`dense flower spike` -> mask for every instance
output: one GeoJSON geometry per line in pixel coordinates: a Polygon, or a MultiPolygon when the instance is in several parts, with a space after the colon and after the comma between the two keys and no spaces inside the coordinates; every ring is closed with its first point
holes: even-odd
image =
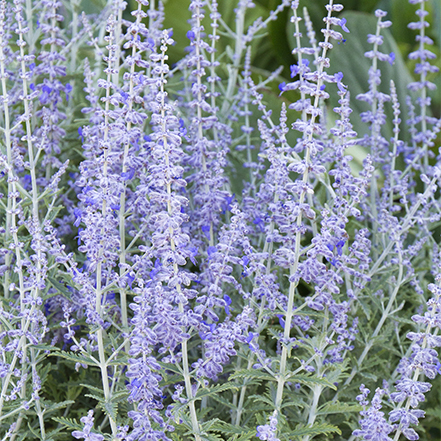
{"type": "Polygon", "coordinates": [[[391,22],[382,20],[386,13],[381,10],[376,10],[375,14],[378,20],[377,25],[376,34],[369,34],[367,39],[368,43],[373,44],[373,50],[366,52],[365,57],[372,60],[372,65],[369,71],[369,92],[358,95],[357,99],[364,101],[371,106],[371,110],[364,112],[360,115],[362,120],[370,125],[371,132],[370,136],[365,135],[361,145],[368,146],[372,146],[372,156],[375,162],[384,163],[387,156],[388,143],[381,134],[381,128],[385,121],[385,111],[384,107],[386,102],[390,101],[390,97],[380,92],[378,88],[381,83],[381,71],[378,67],[378,61],[388,61],[393,65],[394,53],[388,54],[382,53],[379,49],[383,42],[383,38],[381,35],[381,30],[391,26],[391,22]]]}
{"type": "Polygon", "coordinates": [[[408,56],[416,71],[409,73],[400,53],[383,50],[403,33],[389,33],[385,10],[372,11],[378,25],[362,36],[366,16],[342,11],[344,6],[329,0],[323,9],[323,29],[317,28],[319,8],[301,9],[299,0],[282,0],[264,17],[265,1],[191,0],[186,11],[180,2],[114,0],[102,5],[76,0],[0,0],[0,341],[0,440],[57,439],[67,431],[74,439],[114,441],[252,439],[279,441],[284,439],[417,440],[425,432],[437,437],[438,384],[441,311],[439,224],[441,217],[439,133],[441,128],[435,92],[437,51],[427,49],[438,41],[429,26],[431,3],[415,0],[400,6],[416,12],[418,19],[408,27],[417,34],[416,47],[408,56]],[[364,55],[371,66],[357,103],[352,102],[362,76],[348,70],[361,39],[372,46],[364,55]],[[380,81],[396,70],[395,63],[404,69],[386,85],[380,81]],[[355,106],[361,106],[361,127],[354,122],[355,106]],[[350,57],[339,65],[332,60],[349,53],[350,57]],[[283,66],[276,69],[275,49],[283,66]],[[410,96],[401,101],[407,85],[410,96]]]}
{"type": "Polygon", "coordinates": [[[435,59],[436,55],[431,51],[426,49],[426,45],[433,45],[433,40],[425,34],[429,24],[425,19],[429,13],[425,8],[425,0],[420,1],[412,0],[408,2],[412,4],[419,4],[419,8],[415,13],[420,21],[408,23],[408,28],[412,30],[419,30],[416,40],[418,44],[418,49],[410,53],[408,57],[412,60],[417,60],[414,72],[420,76],[420,80],[410,83],[407,88],[411,91],[419,91],[419,96],[416,101],[420,110],[420,114],[414,121],[420,128],[413,138],[414,144],[422,144],[417,155],[424,158],[424,166],[427,171],[430,157],[434,156],[429,147],[432,147],[431,139],[433,135],[430,127],[435,125],[439,121],[435,118],[430,116],[430,109],[432,100],[430,96],[430,92],[436,89],[436,85],[430,80],[430,76],[439,71],[439,67],[432,65],[429,60],[435,59]]]}
{"type": "MultiPolygon", "coordinates": [[[[361,429],[357,429],[352,433],[356,436],[364,440],[389,441],[393,441],[388,435],[392,432],[393,428],[385,419],[384,414],[380,409],[382,408],[381,401],[383,394],[384,396],[385,391],[379,388],[376,389],[370,408],[359,413],[363,416],[363,420],[360,421],[361,429]]],[[[366,389],[363,384],[360,388],[361,393],[357,398],[365,408],[369,402],[366,399],[370,389],[366,389]]]]}
{"type": "Polygon", "coordinates": [[[389,415],[390,421],[396,423],[397,432],[395,436],[397,440],[401,432],[409,440],[416,440],[420,438],[410,425],[418,425],[419,419],[425,417],[425,411],[418,409],[420,402],[425,401],[425,395],[431,388],[431,384],[421,380],[421,373],[432,381],[439,372],[439,358],[438,353],[434,348],[441,347],[441,338],[434,332],[433,328],[441,329],[441,289],[439,285],[440,278],[438,275],[438,284],[431,284],[427,286],[434,296],[427,303],[428,311],[423,315],[416,314],[411,318],[418,326],[422,327],[423,332],[409,332],[406,337],[412,341],[412,353],[409,358],[402,359],[398,371],[401,375],[395,386],[397,391],[391,394],[392,400],[398,404],[397,408],[391,411],[389,415]]]}
{"type": "Polygon", "coordinates": [[[80,419],[81,423],[83,423],[84,427],[82,431],[76,431],[72,432],[72,436],[73,436],[77,439],[83,439],[87,441],[103,441],[105,436],[91,432],[94,423],[93,412],[94,411],[90,410],[87,416],[80,419]]]}

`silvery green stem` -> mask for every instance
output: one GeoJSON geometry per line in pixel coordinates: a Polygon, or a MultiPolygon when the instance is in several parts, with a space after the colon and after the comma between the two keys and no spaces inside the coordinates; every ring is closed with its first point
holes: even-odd
{"type": "MultiPolygon", "coordinates": [[[[372,89],[372,102],[371,111],[374,119],[372,125],[371,132],[372,136],[373,148],[377,145],[380,129],[375,118],[377,111],[377,85],[375,80],[373,80],[371,85],[372,89]]],[[[371,202],[370,207],[372,211],[372,223],[375,224],[378,218],[377,205],[377,180],[375,170],[371,177],[370,194],[371,202]]],[[[381,32],[380,24],[381,22],[381,17],[379,17],[377,21],[376,33],[376,37],[373,49],[372,69],[374,73],[377,71],[378,57],[377,59],[378,45],[378,38],[381,32]]],[[[377,254],[377,234],[374,234],[372,241],[374,254],[377,254]]],[[[374,259],[375,260],[378,255],[376,255],[374,259]]]]}
{"type": "MultiPolygon", "coordinates": [[[[102,326],[99,326],[97,333],[98,351],[101,374],[101,378],[105,400],[110,401],[111,396],[109,384],[109,380],[107,370],[107,362],[104,347],[104,332],[102,326]]],[[[102,319],[103,316],[102,305],[101,306],[103,293],[102,284],[102,261],[103,247],[101,247],[99,255],[96,273],[96,311],[102,319]]],[[[110,89],[108,86],[106,89],[105,116],[104,123],[104,134],[103,136],[105,144],[108,139],[109,133],[109,112],[110,104],[109,100],[110,94],[110,89]]],[[[104,152],[103,177],[106,178],[108,171],[108,163],[109,149],[105,147],[104,152]]],[[[116,422],[111,418],[109,418],[113,439],[116,439],[117,433],[117,429],[116,422]]],[[[106,197],[103,197],[101,214],[104,220],[107,212],[107,201],[106,197]]],[[[110,31],[110,36],[109,47],[111,47],[114,39],[113,28],[110,31]]],[[[112,50],[109,50],[109,68],[112,67],[112,50]]],[[[110,68],[107,76],[107,84],[110,84],[111,77],[110,68]]]]}
{"type": "MultiPolygon", "coordinates": [[[[14,184],[15,178],[13,174],[12,148],[11,139],[10,116],[8,102],[8,94],[6,82],[5,62],[4,64],[5,56],[3,49],[3,34],[0,34],[0,68],[3,104],[3,113],[4,123],[3,132],[5,136],[5,141],[8,169],[8,195],[6,213],[6,222],[5,243],[8,244],[10,239],[11,234],[12,218],[15,214],[12,210],[13,200],[14,199],[8,196],[16,193],[16,188],[14,184]]],[[[6,270],[4,275],[3,288],[3,294],[6,299],[9,297],[11,255],[7,252],[5,259],[6,270]]],[[[0,25],[5,26],[2,21],[0,25]]]]}
{"type": "MultiPolygon", "coordinates": [[[[204,136],[203,134],[202,109],[200,104],[202,101],[202,80],[201,75],[197,74],[196,77],[196,81],[198,86],[197,101],[198,102],[197,109],[198,130],[197,133],[199,140],[202,140],[204,136]]],[[[197,31],[195,38],[196,42],[195,47],[195,57],[197,60],[197,71],[200,72],[201,70],[201,59],[200,44],[199,44],[201,37],[200,29],[201,29],[200,11],[200,7],[198,5],[195,10],[197,31]]],[[[210,221],[209,242],[209,246],[214,246],[214,234],[213,223],[214,222],[210,221]]],[[[206,158],[204,154],[201,155],[202,161],[202,166],[205,177],[207,171],[206,158]]],[[[205,191],[208,193],[210,190],[207,184],[205,184],[205,191]]]]}
{"type": "MultiPolygon", "coordinates": [[[[280,413],[283,400],[283,394],[286,378],[287,359],[290,352],[285,344],[283,344],[279,370],[278,381],[275,403],[276,412],[280,413]]],[[[295,292],[299,281],[290,281],[287,309],[285,317],[284,338],[285,342],[289,340],[292,320],[294,315],[294,300],[295,292]]],[[[294,251],[295,259],[294,263],[290,266],[290,276],[294,276],[298,269],[300,254],[300,248],[301,234],[298,228],[295,238],[295,249],[294,251]]],[[[323,82],[322,78],[319,76],[316,88],[316,95],[314,101],[314,108],[317,108],[319,104],[319,92],[323,82]]],[[[309,148],[306,148],[305,161],[309,166],[311,153],[309,148]]],[[[302,180],[305,184],[308,180],[309,172],[309,167],[307,165],[302,180]]],[[[329,8],[327,26],[326,30],[330,31],[330,20],[332,13],[332,8],[329,8]]],[[[304,189],[300,196],[299,205],[304,202],[306,194],[304,189]]],[[[300,227],[302,220],[302,211],[297,218],[297,226],[300,227]]],[[[324,68],[323,63],[319,63],[318,68],[319,75],[323,72],[324,68]]],[[[325,59],[327,51],[326,44],[323,46],[322,59],[325,59]]],[[[310,122],[311,125],[315,123],[316,116],[312,114],[310,122]]],[[[312,131],[308,136],[308,141],[311,142],[313,136],[312,131]]],[[[325,43],[329,42],[329,32],[325,36],[325,43]]],[[[330,0],[328,5],[332,6],[334,0],[330,0]]]]}
{"type": "Polygon", "coordinates": [[[352,380],[358,371],[358,367],[361,366],[373,345],[377,336],[378,336],[385,322],[389,317],[391,309],[395,302],[398,293],[403,283],[403,272],[404,270],[402,262],[403,257],[401,252],[398,253],[399,262],[399,266],[398,279],[396,282],[395,287],[389,298],[388,303],[386,307],[383,311],[382,315],[376,327],[369,340],[365,344],[364,349],[362,353],[359,357],[356,364],[353,368],[349,376],[345,381],[344,386],[348,385],[352,380]]]}
{"type": "MultiPolygon", "coordinates": [[[[190,417],[195,441],[202,441],[195,405],[189,368],[188,353],[188,339],[183,339],[181,343],[182,347],[182,363],[184,380],[190,413],[190,417]]],[[[164,61],[168,58],[164,52],[161,61],[161,111],[162,133],[166,133],[165,116],[165,99],[164,86],[165,82],[164,73],[164,61]]],[[[167,210],[170,216],[172,215],[171,196],[171,189],[170,176],[167,176],[167,192],[168,196],[167,201],[167,210]]],[[[175,251],[176,247],[173,237],[173,229],[169,225],[170,241],[171,250],[175,251]]],[[[168,140],[166,135],[162,139],[164,147],[164,151],[167,152],[167,146],[168,140]]],[[[174,261],[173,266],[174,275],[177,275],[178,271],[178,265],[174,261]]],[[[184,312],[184,306],[182,302],[179,302],[179,311],[182,315],[184,312]]],[[[182,290],[180,282],[176,286],[177,291],[181,294],[182,290]]],[[[166,160],[167,170],[169,170],[169,158],[167,153],[165,160],[166,160]]]]}
{"type": "MultiPolygon", "coordinates": [[[[124,181],[123,188],[120,197],[119,224],[120,242],[120,278],[125,270],[126,258],[126,242],[125,219],[126,212],[125,208],[126,198],[126,181],[124,181]]],[[[128,330],[128,318],[127,297],[126,288],[122,287],[120,290],[121,314],[123,329],[128,330]]],[[[122,161],[122,172],[127,173],[127,161],[130,145],[130,133],[132,126],[131,121],[128,121],[126,126],[127,138],[127,142],[125,143],[122,161]]],[[[133,102],[133,87],[134,89],[133,79],[135,72],[135,63],[133,62],[130,69],[129,94],[128,102],[129,112],[132,112],[133,102]]],[[[136,53],[136,45],[133,45],[132,50],[132,58],[134,58],[136,53]]],[[[136,18],[136,23],[139,24],[141,20],[141,16],[138,14],[136,18]]],[[[130,346],[129,342],[126,343],[126,352],[128,353],[130,346]]],[[[141,3],[138,3],[138,11],[141,11],[141,3]]],[[[114,79],[118,80],[118,76],[114,75],[114,79]]],[[[136,38],[138,34],[137,34],[132,38],[136,38]]],[[[115,46],[119,48],[119,43],[115,46]]],[[[120,28],[117,24],[117,29],[121,29],[120,28]]],[[[120,7],[117,11],[121,11],[120,7]]],[[[118,38],[115,39],[118,42],[118,38]]],[[[116,70],[118,67],[117,63],[116,70]]],[[[119,59],[117,55],[117,60],[119,59]]]]}
{"type": "MultiPolygon", "coordinates": [[[[439,300],[439,296],[437,296],[435,303],[430,313],[431,319],[425,330],[425,334],[421,348],[423,351],[427,346],[427,335],[430,334],[432,327],[431,323],[433,322],[433,319],[437,311],[436,305],[439,300]]],[[[416,381],[422,372],[421,368],[416,367],[412,380],[414,382],[416,381]]],[[[393,439],[393,441],[398,441],[399,438],[402,432],[400,424],[397,430],[393,439]]],[[[411,401],[410,397],[406,399],[405,410],[408,411],[410,407],[411,401]]],[[[404,402],[400,402],[396,409],[400,409],[403,405],[404,402]]]]}

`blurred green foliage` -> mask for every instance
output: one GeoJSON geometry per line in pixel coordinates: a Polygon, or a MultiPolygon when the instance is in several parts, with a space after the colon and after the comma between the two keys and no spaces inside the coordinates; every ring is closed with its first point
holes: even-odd
{"type": "MultiPolygon", "coordinates": [[[[376,20],[372,13],[379,8],[388,12],[386,19],[393,21],[392,27],[384,31],[385,42],[381,48],[385,53],[396,52],[397,58],[393,67],[385,63],[379,63],[383,73],[382,91],[388,93],[391,78],[396,84],[403,112],[406,112],[405,104],[406,86],[414,74],[415,61],[407,59],[407,55],[418,47],[415,41],[416,32],[407,28],[408,22],[417,20],[415,13],[418,5],[412,5],[404,0],[341,0],[345,8],[341,14],[347,19],[347,25],[350,31],[345,44],[335,46],[331,53],[331,72],[341,71],[345,74],[344,80],[352,94],[354,116],[367,109],[355,99],[356,94],[367,91],[367,73],[370,63],[363,55],[365,51],[372,48],[366,41],[367,33],[375,33],[376,20]]],[[[290,73],[289,66],[296,61],[291,51],[294,47],[293,26],[290,21],[291,12],[287,7],[277,20],[270,23],[265,34],[252,44],[252,64],[254,72],[262,74],[272,71],[281,65],[285,68],[279,81],[290,81],[290,73]]],[[[191,14],[188,10],[189,0],[167,0],[165,4],[165,28],[173,28],[176,45],[169,51],[171,63],[176,63],[182,56],[188,43],[186,36],[189,27],[188,20],[191,14]]],[[[431,25],[427,30],[427,35],[433,39],[435,43],[431,49],[438,57],[432,64],[441,65],[441,0],[430,0],[425,4],[429,14],[426,19],[431,25]]],[[[319,41],[327,0],[300,0],[300,11],[306,6],[319,41]]],[[[255,0],[256,7],[249,10],[247,18],[248,25],[261,16],[265,17],[280,4],[280,0],[255,0]]],[[[432,101],[431,111],[434,116],[441,117],[441,75],[439,72],[428,79],[437,84],[437,90],[431,93],[432,101]]],[[[231,0],[219,1],[219,9],[226,24],[234,31],[235,11],[236,2],[231,0]]],[[[221,54],[228,50],[228,39],[233,46],[234,39],[223,36],[218,49],[221,54]]],[[[356,130],[362,134],[366,129],[361,122],[359,117],[355,116],[353,123],[356,130]]],[[[210,21],[206,16],[205,29],[210,33],[210,21]]],[[[386,137],[390,137],[392,128],[390,124],[386,129],[386,137]]],[[[331,108],[336,105],[336,101],[331,99],[330,104],[331,108]]],[[[273,85],[273,93],[278,93],[277,85],[273,85]]],[[[307,35],[302,23],[302,31],[307,35]]]]}
{"type": "MultiPolygon", "coordinates": [[[[407,29],[408,22],[419,20],[416,15],[417,5],[410,4],[405,0],[341,0],[344,7],[341,16],[346,18],[350,33],[345,35],[346,42],[342,44],[335,44],[329,55],[331,60],[330,73],[343,72],[345,82],[351,94],[351,106],[354,111],[351,117],[351,121],[360,137],[367,133],[368,125],[361,122],[360,113],[367,110],[367,104],[356,99],[357,95],[368,91],[368,70],[372,62],[363,56],[365,52],[372,49],[372,45],[367,43],[367,35],[375,32],[377,20],[374,15],[375,9],[384,9],[388,14],[385,19],[392,21],[393,25],[387,29],[383,29],[384,42],[380,51],[387,53],[394,52],[397,56],[393,67],[386,62],[379,62],[379,67],[382,71],[382,83],[379,90],[388,94],[390,90],[390,79],[395,82],[402,113],[401,120],[406,121],[408,111],[405,101],[408,94],[407,85],[414,78],[419,78],[413,73],[416,61],[407,59],[409,53],[417,49],[415,38],[418,32],[407,29]]],[[[279,94],[278,83],[291,81],[290,74],[290,66],[297,61],[291,50],[295,47],[294,26],[290,20],[293,12],[287,7],[275,21],[270,22],[268,27],[261,37],[252,43],[252,69],[256,81],[283,65],[283,70],[277,82],[271,85],[265,93],[265,100],[273,110],[281,106],[276,104],[279,94]]],[[[173,28],[176,45],[169,50],[170,60],[172,64],[180,60],[189,42],[186,36],[189,26],[190,13],[188,10],[189,0],[166,0],[165,5],[165,28],[173,28]]],[[[441,67],[441,0],[428,0],[426,7],[430,14],[425,19],[431,24],[426,33],[435,43],[430,49],[438,56],[432,63],[441,67]]],[[[321,40],[326,0],[300,0],[300,16],[305,6],[308,10],[316,35],[317,41],[321,40]]],[[[261,15],[264,19],[282,2],[279,0],[255,0],[255,8],[248,10],[246,25],[250,25],[261,15]]],[[[429,80],[437,84],[437,89],[428,93],[432,100],[431,112],[434,116],[441,117],[441,73],[429,75],[429,80]]],[[[237,2],[232,0],[219,1],[219,9],[226,24],[233,30],[235,29],[235,9],[237,2]]],[[[221,60],[227,63],[231,61],[228,55],[234,45],[234,38],[222,34],[218,47],[218,52],[223,55],[221,60]]],[[[332,125],[335,117],[332,109],[338,105],[338,97],[330,85],[328,107],[328,126],[332,125]]],[[[353,166],[359,169],[366,154],[363,148],[355,146],[349,152],[354,158],[353,166]]],[[[388,140],[392,135],[392,108],[387,104],[386,109],[387,120],[383,134],[388,140]]],[[[284,94],[282,99],[289,104],[300,97],[295,91],[284,94]]],[[[407,124],[401,124],[401,133],[400,138],[404,141],[408,139],[407,124]]],[[[204,25],[207,33],[211,32],[208,12],[204,25]]],[[[303,21],[300,25],[304,36],[302,44],[308,45],[303,21]]],[[[227,70],[219,69],[217,73],[225,79],[228,75],[227,70]]],[[[439,135],[433,151],[437,155],[441,139],[439,135]]],[[[288,122],[296,119],[294,112],[290,112],[288,122]]],[[[417,95],[411,94],[414,102],[417,95]]],[[[292,131],[288,136],[294,138],[292,131]]]]}

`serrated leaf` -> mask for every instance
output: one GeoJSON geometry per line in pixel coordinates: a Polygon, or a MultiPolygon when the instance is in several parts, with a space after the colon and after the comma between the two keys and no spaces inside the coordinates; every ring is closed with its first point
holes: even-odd
{"type": "Polygon", "coordinates": [[[53,278],[48,276],[47,279],[54,288],[66,298],[69,300],[71,300],[71,294],[70,292],[64,285],[53,278]]]}
{"type": "Polygon", "coordinates": [[[99,402],[97,403],[101,403],[104,402],[104,398],[97,395],[91,394],[84,394],[85,397],[88,397],[93,399],[97,401],[99,402]]]}
{"type": "Polygon", "coordinates": [[[90,390],[91,391],[98,392],[96,393],[104,394],[103,390],[97,387],[90,385],[81,383],[80,386],[84,387],[90,390]]]}
{"type": "Polygon", "coordinates": [[[376,375],[369,373],[365,371],[358,371],[357,373],[362,376],[362,377],[367,378],[373,381],[374,382],[376,382],[378,378],[376,375]]]}
{"type": "Polygon", "coordinates": [[[174,365],[169,363],[164,363],[160,361],[158,361],[158,364],[163,368],[172,372],[173,372],[178,375],[181,375],[182,373],[177,366],[174,365]]]}
{"type": "Polygon", "coordinates": [[[71,430],[78,430],[82,431],[83,429],[83,425],[77,422],[77,420],[72,418],[60,417],[53,417],[52,420],[62,425],[71,430]]]}
{"type": "Polygon", "coordinates": [[[425,410],[426,414],[426,416],[429,416],[434,417],[439,420],[441,419],[441,415],[439,409],[440,408],[436,409],[430,408],[425,410]]]}
{"type": "Polygon", "coordinates": [[[285,434],[281,434],[280,437],[284,439],[288,439],[292,437],[314,436],[322,434],[326,434],[337,433],[341,436],[341,432],[339,428],[330,424],[324,423],[314,424],[312,427],[303,427],[299,426],[293,431],[285,434]]]}
{"type": "Polygon", "coordinates": [[[204,440],[209,441],[223,441],[223,439],[220,435],[214,434],[203,434],[205,435],[201,435],[201,439],[204,441],[204,440]]]}
{"type": "Polygon", "coordinates": [[[39,344],[37,345],[29,345],[28,348],[47,351],[45,350],[54,351],[60,351],[59,347],[42,344],[39,344]]]}
{"type": "Polygon", "coordinates": [[[214,394],[216,395],[212,395],[211,398],[225,406],[231,409],[236,409],[236,406],[231,402],[226,399],[220,395],[218,394],[214,394]]]}
{"type": "Polygon", "coordinates": [[[208,388],[201,388],[197,390],[196,396],[192,399],[194,400],[198,400],[204,397],[212,396],[213,395],[228,390],[235,390],[237,391],[242,386],[236,383],[228,383],[230,382],[208,388]]]}
{"type": "Polygon", "coordinates": [[[252,395],[248,398],[253,399],[254,402],[262,402],[267,404],[271,407],[275,406],[274,405],[274,402],[270,399],[267,397],[263,395],[252,395]]]}
{"type": "Polygon", "coordinates": [[[55,354],[51,354],[51,355],[56,356],[58,356],[76,363],[80,363],[85,364],[91,366],[98,366],[98,364],[92,359],[91,358],[84,355],[80,355],[72,352],[60,351],[55,354]]]}
{"type": "Polygon", "coordinates": [[[67,400],[57,403],[50,403],[50,406],[46,407],[45,409],[45,413],[51,412],[56,410],[64,408],[70,405],[75,403],[75,401],[71,400],[67,400]]]}
{"type": "Polygon", "coordinates": [[[294,376],[288,376],[287,379],[291,382],[304,384],[309,386],[310,385],[320,385],[328,387],[337,390],[337,387],[326,379],[327,378],[320,378],[316,376],[312,375],[311,376],[303,375],[298,375],[294,376]]]}
{"type": "Polygon", "coordinates": [[[258,380],[277,381],[277,379],[273,376],[268,373],[256,370],[247,369],[243,369],[238,371],[231,375],[230,375],[229,379],[231,380],[239,378],[250,378],[253,380],[258,380]]]}
{"type": "Polygon", "coordinates": [[[201,422],[201,427],[203,431],[207,431],[214,430],[211,428],[215,427],[218,422],[222,422],[218,418],[214,418],[210,420],[202,423],[201,422]]]}
{"type": "Polygon", "coordinates": [[[390,318],[397,322],[403,323],[411,325],[415,325],[415,322],[409,319],[395,315],[390,316],[390,318]]]}
{"type": "Polygon", "coordinates": [[[342,403],[338,401],[334,403],[327,403],[322,406],[318,409],[317,415],[322,415],[333,414],[353,412],[359,412],[363,410],[363,406],[356,404],[342,403]]]}
{"type": "Polygon", "coordinates": [[[242,435],[244,431],[242,427],[231,424],[224,421],[218,420],[211,428],[212,431],[218,431],[226,435],[242,435]]]}
{"type": "Polygon", "coordinates": [[[114,421],[116,421],[117,415],[117,403],[110,401],[111,402],[108,401],[100,400],[98,404],[105,414],[114,421]]]}
{"type": "Polygon", "coordinates": [[[129,357],[127,356],[121,356],[123,357],[119,357],[107,363],[107,366],[116,366],[127,365],[128,363],[129,357]]]}
{"type": "Polygon", "coordinates": [[[254,437],[256,433],[256,430],[250,430],[244,433],[236,439],[234,440],[237,441],[246,441],[254,437]]]}
{"type": "Polygon", "coordinates": [[[128,397],[129,393],[127,390],[123,390],[116,392],[112,394],[112,401],[117,401],[123,399],[125,400],[128,397]]]}
{"type": "Polygon", "coordinates": [[[284,400],[284,402],[281,406],[282,409],[285,408],[293,406],[298,406],[296,407],[304,408],[305,407],[305,403],[303,399],[298,393],[294,393],[290,391],[287,391],[292,393],[286,393],[285,391],[286,397],[284,400]]]}

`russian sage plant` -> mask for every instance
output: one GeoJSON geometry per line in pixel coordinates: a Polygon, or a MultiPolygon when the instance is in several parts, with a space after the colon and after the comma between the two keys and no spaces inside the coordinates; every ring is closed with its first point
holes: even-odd
{"type": "Polygon", "coordinates": [[[373,26],[357,45],[370,50],[352,55],[352,62],[368,65],[361,93],[332,60],[350,42],[353,13],[345,16],[342,5],[330,1],[324,6],[322,33],[298,0],[281,0],[266,15],[258,17],[264,2],[203,0],[179,1],[180,24],[175,35],[169,26],[171,8],[157,0],[86,2],[79,0],[0,0],[0,275],[0,440],[179,441],[254,440],[361,440],[384,441],[441,439],[440,418],[441,275],[440,223],[441,217],[440,115],[436,102],[440,40],[434,52],[428,19],[440,8],[426,0],[408,0],[418,20],[407,25],[417,41],[406,65],[415,67],[405,94],[399,80],[384,81],[384,70],[398,62],[407,69],[400,52],[391,51],[391,23],[383,9],[357,18],[373,26]],[[281,23],[290,31],[289,69],[259,68],[259,44],[281,23]]]}

